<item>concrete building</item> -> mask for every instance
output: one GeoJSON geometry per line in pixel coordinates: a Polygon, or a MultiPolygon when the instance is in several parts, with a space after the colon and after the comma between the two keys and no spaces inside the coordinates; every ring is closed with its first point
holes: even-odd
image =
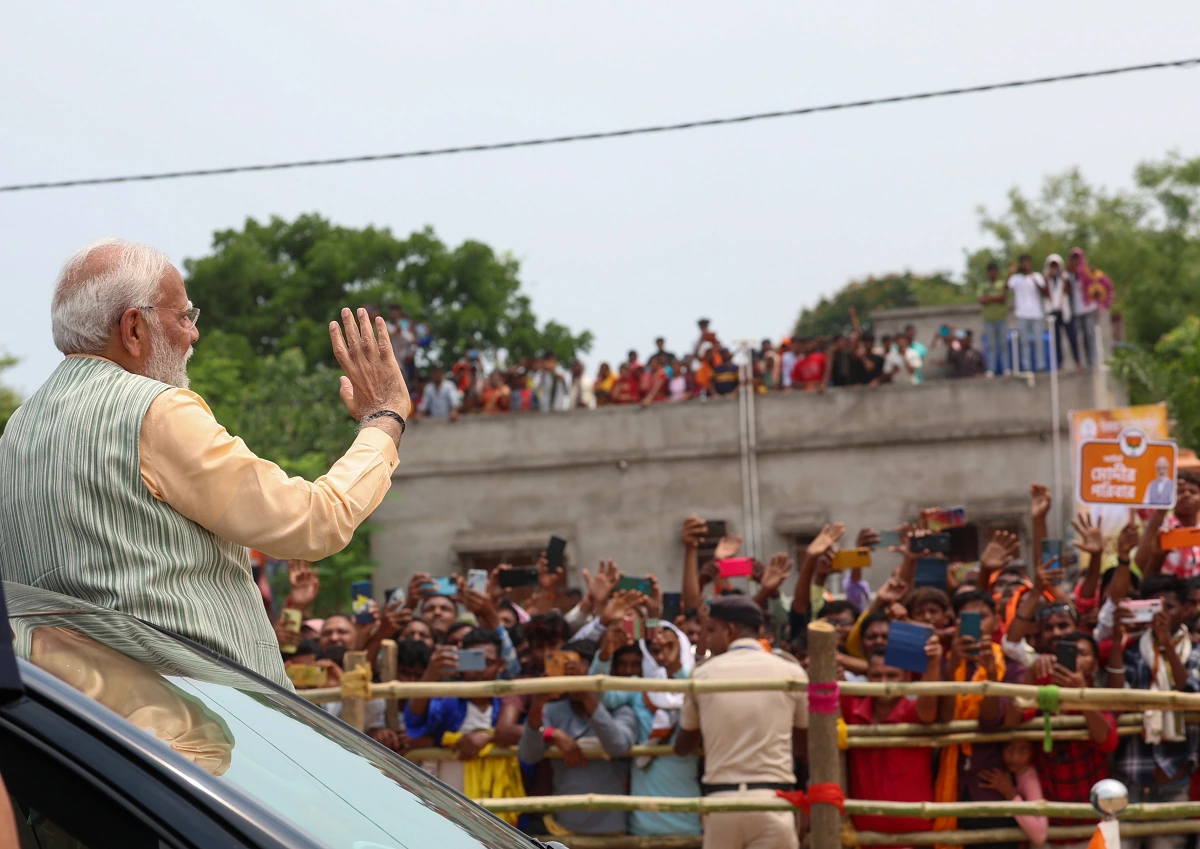
{"type": "MultiPolygon", "coordinates": [[[[860,525],[887,528],[914,518],[921,507],[964,505],[983,543],[998,526],[1016,530],[1028,542],[1028,491],[1031,481],[1052,482],[1050,375],[1025,378],[932,381],[920,386],[837,389],[822,394],[778,393],[754,398],[754,453],[757,463],[757,512],[745,509],[740,401],[736,398],[561,413],[462,418],[457,422],[421,421],[407,431],[391,492],[374,515],[373,553],[381,565],[375,586],[403,586],[414,571],[443,575],[502,562],[531,563],[552,533],[565,537],[571,584],[579,585],[579,569],[611,557],[629,574],[656,573],[667,592],[680,589],[682,567],[681,521],[690,514],[727,521],[730,531],[744,534],[750,546],[757,514],[757,557],[802,546],[827,521],[846,520],[850,546],[860,525]]],[[[1063,480],[1057,503],[1068,510],[1071,487],[1067,411],[1122,402],[1089,373],[1064,372],[1060,378],[1063,480]]],[[[881,554],[868,577],[876,586],[890,573],[897,556],[881,554]]]]}

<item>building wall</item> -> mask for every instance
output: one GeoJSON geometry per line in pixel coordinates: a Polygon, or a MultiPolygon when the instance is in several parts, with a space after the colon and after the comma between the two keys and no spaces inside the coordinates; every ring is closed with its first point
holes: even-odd
{"type": "MultiPolygon", "coordinates": [[[[680,588],[682,564],[681,521],[690,514],[728,521],[731,532],[747,534],[743,511],[738,400],[734,398],[556,414],[531,414],[415,423],[405,436],[391,492],[374,515],[373,553],[380,563],[376,587],[402,586],[418,570],[440,575],[464,570],[471,556],[488,552],[537,551],[553,532],[566,538],[572,583],[578,584],[578,570],[611,557],[629,574],[656,573],[668,592],[680,588]]],[[[791,535],[815,531],[825,521],[846,520],[851,535],[863,524],[885,529],[914,516],[922,506],[964,504],[971,518],[1027,522],[1029,483],[1052,481],[1049,379],[1041,374],[1035,384],[1016,378],[831,390],[823,394],[781,393],[755,398],[762,556],[785,549],[791,535]]],[[[1093,382],[1087,373],[1064,373],[1060,380],[1065,498],[1070,493],[1067,410],[1093,408],[1093,382]]],[[[868,576],[876,586],[891,572],[894,556],[883,555],[868,576]]]]}

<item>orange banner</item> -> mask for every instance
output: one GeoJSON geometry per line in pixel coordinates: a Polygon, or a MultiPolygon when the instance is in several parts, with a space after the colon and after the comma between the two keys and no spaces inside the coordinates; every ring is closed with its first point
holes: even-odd
{"type": "Polygon", "coordinates": [[[1100,522],[1105,540],[1104,564],[1106,568],[1115,564],[1117,554],[1116,541],[1121,529],[1130,520],[1131,508],[1125,504],[1110,501],[1087,503],[1079,498],[1081,478],[1080,459],[1080,447],[1086,441],[1116,441],[1122,431],[1133,428],[1142,431],[1151,442],[1170,439],[1166,404],[1147,405],[1097,410],[1070,411],[1072,453],[1076,498],[1076,511],[1090,514],[1092,522],[1100,522]]]}
{"type": "Polygon", "coordinates": [[[1175,443],[1167,441],[1151,441],[1142,430],[1128,429],[1121,432],[1117,440],[1091,440],[1080,443],[1077,483],[1077,499],[1084,504],[1115,505],[1168,509],[1175,505],[1175,473],[1177,454],[1175,443]]]}

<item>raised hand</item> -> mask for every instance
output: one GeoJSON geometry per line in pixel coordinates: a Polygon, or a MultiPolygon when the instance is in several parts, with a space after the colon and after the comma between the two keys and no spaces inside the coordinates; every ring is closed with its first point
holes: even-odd
{"type": "Polygon", "coordinates": [[[903,523],[896,528],[899,539],[899,545],[889,547],[889,552],[900,554],[906,558],[919,556],[912,553],[909,546],[910,540],[918,528],[910,523],[903,523]]]}
{"type": "Polygon", "coordinates": [[[475,591],[461,585],[458,597],[469,611],[474,614],[480,627],[495,630],[500,624],[499,616],[490,596],[475,591]]]}
{"type": "Polygon", "coordinates": [[[630,638],[620,623],[608,627],[601,639],[599,655],[601,661],[609,661],[618,650],[629,644],[630,638]]]}
{"type": "Polygon", "coordinates": [[[295,608],[306,612],[315,601],[319,593],[320,583],[318,573],[313,569],[310,561],[296,559],[288,560],[288,574],[290,587],[286,603],[287,607],[295,608]]]}
{"type": "Polygon", "coordinates": [[[1053,556],[1035,568],[1035,587],[1039,592],[1051,590],[1053,586],[1061,581],[1062,571],[1058,568],[1059,556],[1053,556]]]}
{"type": "Polygon", "coordinates": [[[1091,520],[1090,514],[1086,512],[1080,512],[1072,521],[1072,527],[1080,538],[1072,543],[1081,552],[1095,556],[1101,556],[1103,552],[1104,540],[1101,527],[1102,523],[1102,517],[1098,518],[1094,525],[1091,520]]]}
{"type": "Polygon", "coordinates": [[[593,610],[602,609],[607,602],[620,577],[619,569],[614,561],[600,559],[595,577],[586,569],[581,570],[589,594],[592,599],[593,610]]]}
{"type": "Polygon", "coordinates": [[[1039,483],[1033,483],[1030,488],[1031,504],[1031,516],[1033,520],[1044,520],[1048,514],[1052,504],[1052,498],[1048,487],[1039,483]]]}
{"type": "Polygon", "coordinates": [[[443,677],[456,671],[458,663],[458,650],[452,645],[441,645],[435,649],[425,671],[420,680],[425,681],[441,681],[443,677]]]}
{"type": "Polygon", "coordinates": [[[873,528],[865,527],[860,529],[857,535],[855,547],[859,548],[868,547],[873,547],[879,544],[881,540],[879,532],[873,528]]]}
{"type": "Polygon", "coordinates": [[[697,548],[707,533],[707,525],[704,520],[695,515],[691,515],[684,521],[681,531],[681,538],[686,548],[697,548]]]}
{"type": "Polygon", "coordinates": [[[436,589],[424,585],[434,583],[433,579],[429,573],[419,572],[411,577],[405,603],[409,609],[415,610],[425,598],[434,594],[436,589]]]}
{"type": "Polygon", "coordinates": [[[538,560],[537,565],[539,584],[539,589],[544,592],[553,594],[566,582],[565,569],[558,571],[550,571],[548,559],[543,551],[538,560]]]}
{"type": "Polygon", "coordinates": [[[759,582],[761,587],[770,595],[775,593],[786,580],[795,564],[784,552],[773,555],[759,582]]]}
{"type": "MultiPolygon", "coordinates": [[[[502,563],[496,566],[489,574],[487,585],[487,592],[489,596],[494,602],[498,602],[505,594],[506,590],[500,584],[500,577],[501,573],[513,569],[512,564],[502,563]]],[[[584,573],[586,576],[586,569],[584,573]]]]}
{"type": "Polygon", "coordinates": [[[634,609],[639,605],[647,602],[645,595],[635,590],[621,590],[613,594],[603,609],[600,619],[602,625],[607,626],[623,620],[628,612],[634,609]]]}
{"type": "MultiPolygon", "coordinates": [[[[365,417],[381,410],[391,410],[406,419],[410,416],[412,405],[407,386],[393,351],[384,319],[377,316],[373,325],[365,308],[357,309],[357,322],[351,310],[345,307],[341,311],[342,327],[335,320],[329,324],[329,332],[334,355],[345,374],[340,380],[339,394],[353,418],[360,421],[365,417]]],[[[392,419],[375,419],[371,424],[384,424],[392,419]]],[[[399,433],[399,425],[393,422],[395,433],[399,433]]]]}
{"type": "Polygon", "coordinates": [[[736,557],[743,543],[743,537],[740,535],[727,535],[722,537],[715,548],[713,556],[715,560],[721,560],[736,557]]]}
{"type": "Polygon", "coordinates": [[[645,577],[650,583],[651,587],[651,591],[647,599],[647,610],[649,618],[656,619],[661,617],[663,609],[663,594],[656,576],[652,575],[646,575],[645,577]]]}
{"type": "Polygon", "coordinates": [[[826,523],[817,537],[808,545],[806,552],[809,557],[818,558],[830,552],[845,533],[845,525],[841,521],[831,525],[826,523]]]}
{"type": "Polygon", "coordinates": [[[897,576],[892,576],[887,579],[877,592],[877,598],[887,605],[902,603],[907,594],[909,588],[907,582],[897,576]]]}
{"type": "Polygon", "coordinates": [[[1122,529],[1117,540],[1118,557],[1123,560],[1128,560],[1131,552],[1137,547],[1140,541],[1140,534],[1138,527],[1131,511],[1130,519],[1122,529]]]}
{"type": "Polygon", "coordinates": [[[999,571],[1019,555],[1020,543],[1016,535],[1007,531],[999,530],[994,533],[991,540],[980,555],[980,567],[985,572],[999,571]]]}
{"type": "Polygon", "coordinates": [[[403,602],[397,601],[386,606],[383,613],[382,632],[385,638],[393,635],[402,632],[413,619],[412,611],[406,607],[403,602]]]}

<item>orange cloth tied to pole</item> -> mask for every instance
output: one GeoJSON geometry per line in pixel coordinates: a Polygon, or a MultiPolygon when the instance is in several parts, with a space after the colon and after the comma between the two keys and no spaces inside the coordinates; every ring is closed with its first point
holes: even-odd
{"type": "Polygon", "coordinates": [[[812,804],[827,804],[835,806],[841,814],[845,815],[844,803],[845,799],[843,791],[839,783],[818,783],[809,786],[807,796],[804,790],[785,791],[777,790],[776,795],[802,810],[807,814],[810,810],[812,804]]]}
{"type": "MultiPolygon", "coordinates": [[[[934,802],[957,802],[959,794],[958,766],[960,752],[970,757],[973,748],[970,743],[944,746],[941,751],[938,774],[935,782],[934,802]]],[[[956,695],[954,720],[978,720],[984,696],[980,694],[956,695]]],[[[992,643],[991,648],[995,663],[997,680],[1002,680],[1006,670],[1004,655],[999,645],[992,643]]],[[[933,831],[951,831],[957,828],[957,817],[936,817],[933,827],[933,831]]],[[[953,672],[953,681],[965,682],[967,662],[964,658],[953,672]]],[[[971,682],[981,682],[989,680],[987,670],[978,663],[971,682]]],[[[952,849],[949,845],[938,844],[938,849],[952,849]]]]}

